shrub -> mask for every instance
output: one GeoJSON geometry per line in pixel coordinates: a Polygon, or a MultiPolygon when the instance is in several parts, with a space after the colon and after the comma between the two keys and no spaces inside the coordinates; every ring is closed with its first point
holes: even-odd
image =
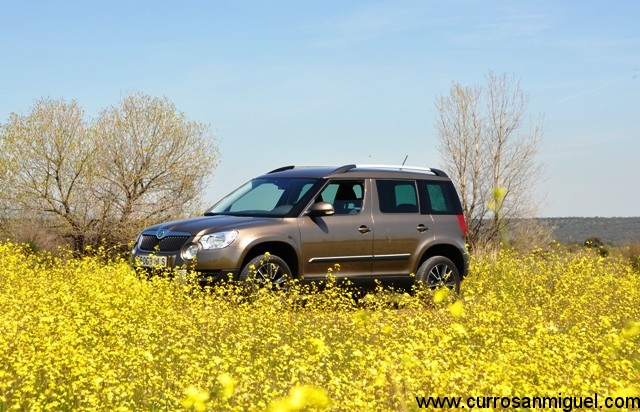
{"type": "Polygon", "coordinates": [[[598,254],[603,257],[609,256],[610,252],[608,248],[604,242],[600,238],[596,237],[592,237],[585,240],[584,246],[595,249],[598,254]]]}
{"type": "Polygon", "coordinates": [[[586,239],[584,243],[584,246],[592,248],[600,248],[605,246],[605,244],[600,238],[596,237],[591,237],[587,239],[586,239]]]}
{"type": "Polygon", "coordinates": [[[623,254],[622,252],[624,258],[628,259],[631,266],[636,272],[640,272],[640,242],[633,242],[623,247],[623,254]]]}

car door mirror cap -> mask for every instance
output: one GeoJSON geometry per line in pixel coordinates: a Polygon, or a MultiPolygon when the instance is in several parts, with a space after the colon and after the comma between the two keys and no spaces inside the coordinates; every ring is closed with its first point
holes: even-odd
{"type": "Polygon", "coordinates": [[[334,214],[335,210],[332,204],[328,202],[317,202],[312,205],[308,210],[307,215],[312,216],[329,216],[334,214]]]}

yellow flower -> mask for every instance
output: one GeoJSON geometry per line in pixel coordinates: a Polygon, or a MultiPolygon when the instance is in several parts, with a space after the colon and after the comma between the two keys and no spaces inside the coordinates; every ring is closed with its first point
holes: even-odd
{"type": "Polygon", "coordinates": [[[326,393],[323,389],[307,385],[293,387],[286,398],[277,400],[270,405],[269,410],[273,412],[292,412],[301,411],[307,407],[325,408],[328,406],[329,400],[326,393]]]}
{"type": "Polygon", "coordinates": [[[435,303],[439,303],[445,300],[450,294],[450,290],[447,288],[440,288],[434,293],[433,298],[433,299],[435,303]]]}
{"type": "Polygon", "coordinates": [[[235,390],[236,385],[236,381],[232,376],[227,373],[224,373],[218,376],[218,381],[222,387],[222,394],[225,399],[229,399],[233,394],[235,390]]]}
{"type": "Polygon", "coordinates": [[[206,404],[209,399],[209,394],[205,391],[199,389],[192,385],[188,387],[185,393],[186,395],[182,402],[183,406],[188,409],[193,408],[196,412],[201,412],[205,411],[207,407],[206,404]]]}
{"type": "Polygon", "coordinates": [[[630,321],[628,321],[622,331],[622,336],[627,339],[632,339],[638,336],[640,336],[640,322],[630,321]]]}
{"type": "Polygon", "coordinates": [[[451,327],[452,329],[459,334],[463,335],[467,333],[466,330],[463,325],[462,325],[458,323],[455,323],[451,325],[451,327]]]}
{"type": "Polygon", "coordinates": [[[464,311],[464,307],[462,301],[458,300],[452,304],[449,305],[447,309],[452,315],[453,316],[457,318],[462,316],[464,311]]]}
{"type": "Polygon", "coordinates": [[[172,276],[140,277],[125,259],[55,257],[27,252],[18,245],[0,242],[0,331],[12,339],[0,339],[0,410],[107,410],[117,408],[123,410],[256,411],[317,412],[330,409],[363,410],[384,398],[384,410],[410,409],[408,401],[415,396],[441,396],[454,393],[511,396],[515,394],[559,395],[602,392],[610,396],[638,396],[640,318],[638,272],[620,259],[605,259],[580,251],[539,251],[528,256],[505,250],[490,257],[474,257],[460,297],[444,289],[412,295],[380,289],[357,301],[342,286],[323,289],[296,285],[283,294],[268,289],[249,301],[234,282],[203,289],[176,284],[172,276]],[[571,365],[575,372],[567,379],[566,368],[551,368],[547,365],[571,365]]]}

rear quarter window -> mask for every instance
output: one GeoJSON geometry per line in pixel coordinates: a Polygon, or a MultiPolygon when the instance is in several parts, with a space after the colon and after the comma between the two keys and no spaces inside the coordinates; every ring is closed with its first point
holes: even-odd
{"type": "Polygon", "coordinates": [[[420,181],[419,186],[421,191],[421,195],[424,196],[430,213],[435,214],[461,214],[461,208],[459,199],[451,181],[420,181]]]}

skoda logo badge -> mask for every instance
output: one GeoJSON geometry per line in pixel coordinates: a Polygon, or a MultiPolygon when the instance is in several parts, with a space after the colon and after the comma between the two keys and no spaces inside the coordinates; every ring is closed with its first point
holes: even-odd
{"type": "Polygon", "coordinates": [[[167,235],[168,231],[165,229],[161,229],[157,232],[156,236],[158,239],[162,239],[163,238],[167,235]]]}

